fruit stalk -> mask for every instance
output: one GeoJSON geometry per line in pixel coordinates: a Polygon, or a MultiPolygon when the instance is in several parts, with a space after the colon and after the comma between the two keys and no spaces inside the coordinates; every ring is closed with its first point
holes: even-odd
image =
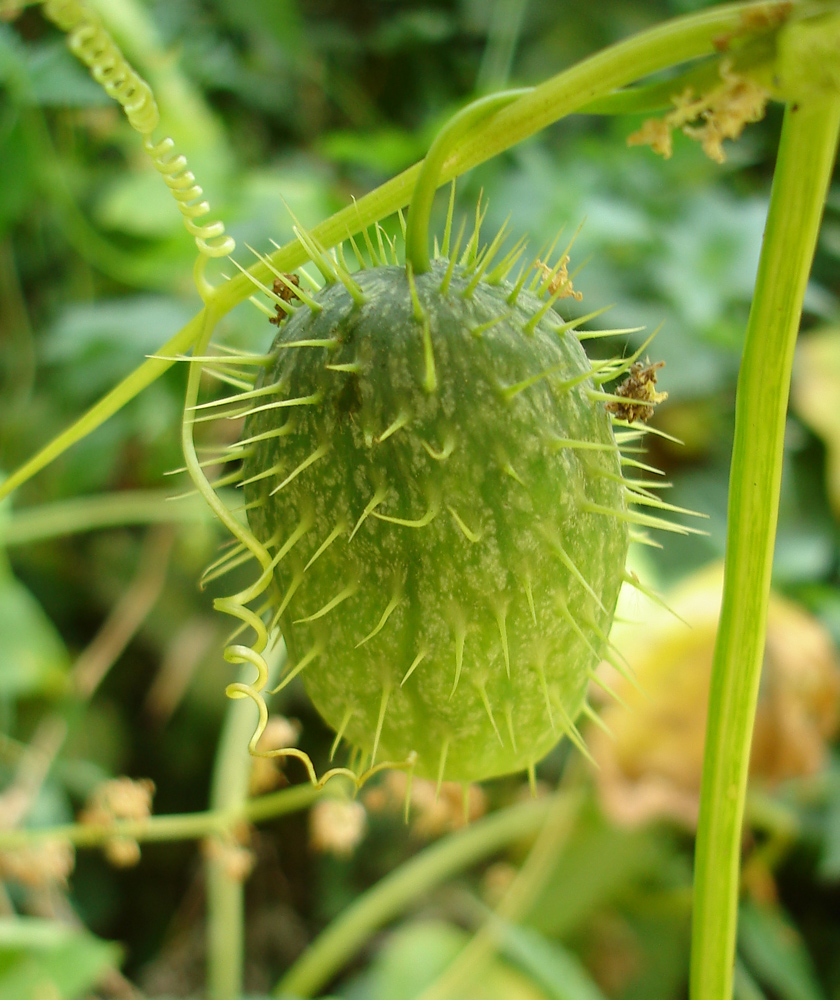
{"type": "Polygon", "coordinates": [[[415,275],[426,273],[431,268],[428,233],[430,214],[435,193],[440,184],[441,169],[453,149],[469,132],[474,125],[529,92],[531,88],[496,93],[479,99],[468,105],[450,119],[437,135],[421,165],[408,213],[405,240],[406,263],[411,265],[415,275]]]}

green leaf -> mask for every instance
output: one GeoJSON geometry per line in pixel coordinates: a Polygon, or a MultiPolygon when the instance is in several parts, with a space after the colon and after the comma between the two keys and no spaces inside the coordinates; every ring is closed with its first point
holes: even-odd
{"type": "Polygon", "coordinates": [[[810,958],[797,931],[780,909],[765,907],[760,908],[752,903],[744,903],[740,909],[739,928],[739,949],[750,968],[761,981],[771,988],[780,1000],[826,1000],[825,994],[817,982],[810,958]]]}
{"type": "Polygon", "coordinates": [[[32,594],[0,562],[0,697],[15,698],[58,694],[64,689],[69,660],[67,651],[56,629],[32,594]]]}
{"type": "Polygon", "coordinates": [[[400,129],[384,127],[370,132],[344,130],[328,133],[320,142],[320,149],[326,157],[334,162],[364,167],[379,173],[391,173],[405,168],[425,153],[425,146],[416,136],[400,129]]]}
{"type": "Polygon", "coordinates": [[[37,917],[0,918],[0,1000],[28,1000],[56,994],[63,1000],[74,1000],[87,994],[98,982],[106,970],[118,964],[121,952],[118,945],[103,941],[85,930],[37,917]]]}
{"type": "Polygon", "coordinates": [[[141,171],[121,175],[111,181],[101,192],[97,199],[94,211],[97,223],[104,228],[142,238],[165,238],[178,230],[181,223],[171,194],[157,173],[148,167],[141,171]],[[137,210],[142,204],[142,211],[137,210]]]}
{"type": "Polygon", "coordinates": [[[671,852],[663,837],[651,829],[629,830],[613,828],[594,813],[582,821],[554,871],[546,879],[543,891],[528,916],[529,925],[552,937],[563,937],[582,924],[594,911],[620,896],[640,880],[661,870],[671,852]]]}
{"type": "Polygon", "coordinates": [[[143,355],[152,354],[159,347],[162,331],[177,329],[189,314],[189,307],[172,297],[156,295],[138,295],[117,299],[106,299],[98,302],[69,305],[60,315],[49,331],[43,347],[43,361],[61,372],[61,388],[64,398],[71,401],[87,400],[125,374],[143,355]]]}
{"type": "Polygon", "coordinates": [[[550,941],[534,930],[508,923],[499,925],[499,937],[502,954],[529,975],[531,979],[541,987],[552,1000],[604,1000],[604,995],[592,979],[576,956],[557,942],[550,941]]]}
{"type": "Polygon", "coordinates": [[[749,973],[742,962],[736,959],[733,987],[733,992],[734,1000],[767,1000],[765,995],[749,973]]]}
{"type": "Polygon", "coordinates": [[[27,98],[40,106],[85,108],[83,107],[114,107],[114,102],[99,84],[95,82],[82,64],[72,55],[62,41],[30,47],[27,55],[28,85],[27,98]]]}
{"type": "MultiPolygon", "coordinates": [[[[469,942],[470,936],[460,929],[441,921],[423,921],[401,927],[390,937],[386,946],[378,956],[371,971],[355,982],[344,994],[349,1000],[414,1000],[442,975],[469,942]]],[[[478,968],[459,992],[458,1000],[549,1000],[550,995],[521,973],[497,958],[491,958],[478,968]]]]}

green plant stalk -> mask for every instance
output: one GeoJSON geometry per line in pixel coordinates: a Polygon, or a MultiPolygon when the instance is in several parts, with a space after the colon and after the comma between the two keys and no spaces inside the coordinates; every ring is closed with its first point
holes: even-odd
{"type": "MultiPolygon", "coordinates": [[[[441,184],[488,160],[559,119],[644,76],[714,52],[714,38],[738,28],[745,13],[768,9],[765,0],[723,6],[678,18],[612,46],[543,83],[485,122],[479,123],[444,165],[440,177],[441,184]]],[[[86,413],[0,484],[0,499],[8,495],[64,451],[100,425],[170,367],[173,362],[149,358],[86,413]]],[[[408,204],[421,166],[416,164],[312,229],[310,234],[324,246],[332,246],[408,204]]],[[[250,278],[240,275],[210,291],[206,301],[217,319],[254,293],[250,278]]],[[[170,357],[188,350],[207,326],[207,307],[161,347],[157,354],[170,357]]],[[[281,272],[292,271],[307,261],[305,250],[294,240],[270,256],[271,265],[281,272]]],[[[273,274],[265,264],[259,261],[249,269],[249,274],[270,286],[273,274]]]]}
{"type": "MultiPolygon", "coordinates": [[[[66,428],[35,455],[11,474],[0,486],[0,500],[9,495],[19,486],[48,465],[71,446],[86,437],[169,369],[174,362],[153,357],[146,360],[120,382],[71,425],[66,428]]],[[[207,309],[203,309],[161,347],[158,353],[168,358],[189,350],[205,326],[207,309]]]]}
{"type": "Polygon", "coordinates": [[[190,813],[153,816],[143,820],[126,820],[105,824],[89,824],[79,823],[40,827],[0,830],[0,850],[17,850],[48,842],[62,841],[80,848],[98,848],[117,837],[143,842],[163,842],[202,839],[213,834],[224,835],[243,822],[260,822],[274,819],[307,808],[322,792],[307,782],[253,799],[232,808],[216,809],[190,813]]]}
{"type": "MultiPolygon", "coordinates": [[[[715,39],[740,28],[745,15],[777,6],[762,0],[724,5],[668,21],[607,48],[542,83],[487,120],[478,123],[441,168],[439,186],[504,151],[591,102],[648,75],[715,52],[715,39]]],[[[407,205],[414,189],[421,164],[416,164],[312,229],[310,235],[327,248],[407,205]]],[[[254,292],[248,277],[240,275],[219,289],[215,305],[221,314],[254,292]]],[[[283,271],[293,269],[306,261],[306,254],[295,240],[268,257],[276,269],[283,271]]],[[[272,274],[262,261],[249,268],[249,273],[270,285],[272,274]]]]}
{"type": "Polygon", "coordinates": [[[537,833],[556,804],[556,796],[548,796],[510,807],[486,817],[428,847],[379,882],[344,911],[309,947],[278,983],[273,992],[275,996],[311,997],[331,979],[375,931],[416,901],[419,896],[447,878],[515,841],[537,833]]]}
{"type": "MultiPolygon", "coordinates": [[[[209,1000],[236,1000],[242,993],[245,918],[244,895],[244,879],[231,872],[223,851],[237,846],[235,831],[229,828],[223,836],[211,837],[207,844],[205,863],[207,902],[206,939],[207,947],[207,964],[206,987],[209,1000]]],[[[249,783],[253,762],[248,750],[249,741],[254,728],[254,709],[250,703],[233,699],[228,705],[217,750],[211,785],[210,802],[212,808],[219,811],[242,811],[247,800],[249,783]]],[[[269,670],[269,684],[275,679],[286,659],[285,646],[280,642],[266,658],[269,670]]]]}
{"type": "Polygon", "coordinates": [[[10,514],[2,520],[2,543],[7,548],[104,528],[146,524],[202,524],[215,523],[205,503],[195,497],[183,498],[173,501],[171,492],[165,490],[129,490],[122,492],[106,493],[80,497],[32,506],[10,514]]]}
{"type": "Polygon", "coordinates": [[[731,996],[737,920],[740,843],[753,727],[762,661],[781,478],[786,414],[795,341],[840,130],[840,96],[789,105],[785,114],[755,292],[738,383],[735,432],[730,484],[724,593],[711,684],[695,868],[691,982],[691,1000],[728,1000],[731,996]]]}

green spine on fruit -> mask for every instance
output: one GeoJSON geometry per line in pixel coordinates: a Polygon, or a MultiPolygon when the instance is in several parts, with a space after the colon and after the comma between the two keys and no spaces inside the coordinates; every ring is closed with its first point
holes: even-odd
{"type": "Polygon", "coordinates": [[[629,538],[620,456],[603,403],[593,400],[592,366],[572,331],[558,332],[558,317],[534,294],[503,283],[474,282],[474,269],[438,259],[427,273],[413,277],[400,266],[382,266],[354,274],[355,298],[340,281],[330,284],[281,326],[245,427],[245,442],[257,442],[243,466],[243,485],[250,526],[256,538],[282,556],[274,569],[278,597],[272,609],[287,643],[290,673],[300,674],[311,699],[327,722],[371,760],[413,760],[416,775],[472,781],[527,768],[545,755],[565,732],[580,743],[574,724],[604,646],[622,579],[629,538]]]}

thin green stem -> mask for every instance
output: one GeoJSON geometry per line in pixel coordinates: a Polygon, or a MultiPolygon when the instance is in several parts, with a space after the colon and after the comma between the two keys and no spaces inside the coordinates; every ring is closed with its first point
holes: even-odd
{"type": "MultiPolygon", "coordinates": [[[[228,829],[225,835],[213,837],[207,844],[205,866],[207,894],[207,993],[210,1000],[234,1000],[241,995],[244,958],[244,879],[234,868],[226,855],[238,848],[233,830],[228,829]]],[[[212,808],[220,812],[243,811],[248,797],[248,788],[253,762],[247,746],[254,729],[254,711],[249,701],[230,700],[217,750],[212,780],[210,802],[212,808]]],[[[279,643],[267,658],[270,684],[275,679],[285,661],[285,646],[279,643]]]]}
{"type": "MultiPolygon", "coordinates": [[[[34,456],[11,474],[0,486],[0,500],[10,494],[19,486],[48,465],[70,447],[87,436],[169,369],[174,362],[152,357],[142,363],[130,374],[104,396],[77,420],[58,435],[34,456]]],[[[204,327],[206,309],[202,309],[176,334],[161,347],[158,353],[166,358],[185,352],[190,349],[204,327]]]]}
{"type": "Polygon", "coordinates": [[[785,115],[766,228],[739,379],[729,501],[724,597],[712,675],[696,857],[691,980],[691,1000],[730,1000],[736,935],[740,845],[751,741],[761,669],[779,499],[786,414],[794,347],[840,127],[840,96],[790,105],[785,115]]]}
{"type": "Polygon", "coordinates": [[[427,848],[382,880],[345,910],[309,947],[303,955],[288,971],[274,990],[274,996],[311,997],[331,979],[375,931],[415,902],[419,896],[455,873],[494,853],[511,842],[533,835],[541,828],[555,803],[553,796],[510,807],[487,817],[427,848]]]}
{"type": "MultiPolygon", "coordinates": [[[[561,118],[649,74],[715,52],[714,39],[740,28],[743,16],[754,10],[767,11],[767,0],[752,0],[746,3],[734,3],[678,18],[610,47],[547,81],[474,128],[441,168],[441,184],[486,161],[561,118]]],[[[6,496],[100,424],[171,366],[172,362],[148,360],[70,427],[0,484],[0,499],[6,496]]],[[[312,229],[311,234],[322,246],[332,246],[407,205],[421,169],[418,163],[312,229]]],[[[212,298],[212,309],[219,318],[253,293],[253,285],[248,276],[240,274],[216,288],[212,298]]],[[[183,352],[193,345],[204,326],[203,311],[159,349],[161,356],[183,352]]],[[[306,250],[295,240],[268,257],[271,266],[282,272],[292,271],[307,261],[306,250]]],[[[258,262],[248,272],[263,284],[271,284],[272,273],[266,263],[258,262]]]]}
{"type": "Polygon", "coordinates": [[[511,103],[532,88],[527,88],[496,93],[476,100],[455,114],[438,133],[421,165],[408,211],[405,239],[406,267],[410,266],[415,274],[422,274],[430,269],[429,241],[428,230],[434,196],[440,184],[440,172],[443,164],[460,141],[482,120],[511,103]]]}
{"type": "Polygon", "coordinates": [[[143,820],[120,820],[106,824],[67,824],[40,827],[0,830],[0,850],[16,850],[35,844],[53,841],[64,841],[78,848],[98,848],[117,836],[142,842],[157,842],[201,839],[214,833],[223,834],[243,822],[262,822],[307,808],[322,792],[307,783],[255,798],[234,808],[209,810],[191,813],[153,816],[143,820]]]}
{"type": "Polygon", "coordinates": [[[58,537],[111,527],[134,525],[167,523],[196,524],[212,522],[212,515],[203,501],[194,496],[173,501],[171,492],[164,490],[131,490],[122,492],[106,493],[69,499],[25,508],[4,518],[2,526],[2,542],[7,547],[30,544],[58,537]]]}

